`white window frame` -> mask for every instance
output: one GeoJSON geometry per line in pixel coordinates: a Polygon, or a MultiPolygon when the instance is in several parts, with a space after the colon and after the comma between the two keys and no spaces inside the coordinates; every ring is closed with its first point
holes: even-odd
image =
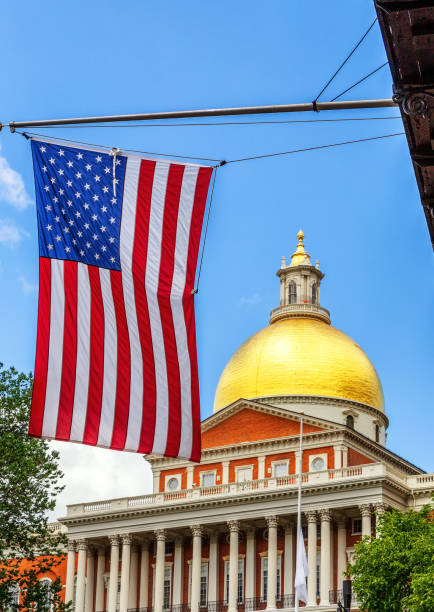
{"type": "Polygon", "coordinates": [[[289,475],[289,459],[283,459],[281,460],[276,460],[272,462],[271,463],[271,471],[272,477],[276,478],[277,477],[284,477],[289,475]],[[276,476],[275,471],[275,467],[279,465],[285,465],[286,467],[286,474],[280,476],[276,476]]]}
{"type": "Polygon", "coordinates": [[[217,483],[217,471],[216,469],[214,470],[205,470],[200,472],[200,486],[202,487],[206,487],[215,486],[217,483]],[[208,475],[213,475],[214,477],[214,483],[211,485],[204,485],[203,482],[203,477],[208,475]]]}
{"type": "Polygon", "coordinates": [[[180,472],[179,474],[175,474],[165,475],[165,492],[173,493],[181,490],[182,488],[182,475],[180,472]],[[168,485],[169,481],[174,478],[174,479],[177,479],[178,483],[178,484],[177,488],[173,490],[169,489],[168,485]]]}
{"type": "Polygon", "coordinates": [[[208,604],[208,599],[209,577],[209,566],[208,562],[201,562],[200,585],[200,592],[199,607],[206,607],[208,604]],[[205,578],[205,598],[203,601],[201,596],[202,590],[202,578],[205,578]]]}
{"type": "MultiPolygon", "coordinates": [[[[38,580],[39,583],[46,582],[50,584],[50,586],[53,582],[51,578],[46,576],[38,580]]],[[[51,593],[50,596],[50,601],[48,609],[52,611],[53,605],[51,598],[51,593]]],[[[46,612],[46,608],[44,606],[43,610],[46,612]]]]}
{"type": "Polygon", "coordinates": [[[172,602],[172,565],[165,565],[164,571],[163,588],[163,612],[164,610],[168,610],[171,608],[172,602]],[[165,590],[167,578],[168,578],[169,586],[169,601],[168,606],[165,607],[164,602],[165,590]]]}
{"type": "Polygon", "coordinates": [[[251,479],[249,480],[253,480],[253,474],[254,466],[253,464],[249,464],[247,465],[243,465],[235,466],[235,479],[237,483],[242,482],[247,482],[246,480],[240,481],[239,478],[239,473],[244,470],[250,469],[251,471],[251,479]]]}
{"type": "MultiPolygon", "coordinates": [[[[282,555],[280,552],[277,556],[276,565],[277,570],[276,573],[276,600],[280,602],[282,595],[282,555]],[[280,589],[277,589],[277,585],[279,585],[280,589]]],[[[267,600],[265,592],[264,574],[265,566],[265,562],[267,565],[267,584],[268,582],[268,554],[261,556],[261,577],[260,592],[261,590],[260,599],[262,603],[267,600]]],[[[267,591],[268,589],[268,583],[267,585],[267,591]]]]}
{"type": "Polygon", "coordinates": [[[309,456],[309,472],[316,472],[316,470],[314,470],[312,465],[314,460],[318,459],[319,458],[323,460],[324,462],[325,467],[323,471],[326,471],[328,468],[328,454],[326,453],[321,453],[319,454],[313,454],[309,456]]]}

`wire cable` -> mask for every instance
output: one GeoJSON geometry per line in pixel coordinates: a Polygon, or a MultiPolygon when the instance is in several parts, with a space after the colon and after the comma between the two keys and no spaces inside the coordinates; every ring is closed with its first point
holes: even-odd
{"type": "Polygon", "coordinates": [[[379,18],[376,17],[375,19],[361,38],[348,55],[320,92],[315,99],[314,102],[317,102],[320,97],[326,90],[332,82],[337,75],[348,61],[364,40],[371,30],[379,18]]]}
{"type": "Polygon", "coordinates": [[[310,147],[275,153],[260,155],[230,160],[220,163],[222,165],[241,162],[273,157],[286,155],[315,150],[330,148],[351,144],[384,139],[394,137],[394,136],[405,135],[405,132],[399,132],[397,133],[389,134],[378,136],[335,143],[310,147]]]}
{"type": "Polygon", "coordinates": [[[335,101],[336,100],[349,91],[364,81],[387,65],[388,65],[388,61],[387,61],[366,75],[349,87],[333,98],[331,101],[335,101]]]}
{"type": "Polygon", "coordinates": [[[197,294],[198,292],[204,253],[207,236],[208,228],[210,217],[211,210],[213,199],[214,189],[216,177],[218,166],[214,168],[214,173],[212,185],[211,189],[210,198],[208,209],[203,241],[202,246],[199,266],[197,280],[196,284],[196,288],[192,290],[192,294],[197,294]]]}

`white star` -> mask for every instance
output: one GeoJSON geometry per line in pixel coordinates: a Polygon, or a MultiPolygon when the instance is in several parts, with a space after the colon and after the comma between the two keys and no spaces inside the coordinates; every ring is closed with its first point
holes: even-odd
{"type": "Polygon", "coordinates": [[[55,219],[56,222],[60,222],[60,217],[58,216],[56,216],[55,219]]]}
{"type": "Polygon", "coordinates": [[[47,167],[46,166],[42,166],[44,167],[42,168],[44,172],[47,172],[47,167]]]}
{"type": "Polygon", "coordinates": [[[88,190],[90,189],[90,186],[87,182],[85,185],[85,189],[88,190]]]}
{"type": "Polygon", "coordinates": [[[78,153],[77,156],[77,157],[79,160],[83,158],[83,154],[82,153],[78,153]]]}
{"type": "Polygon", "coordinates": [[[69,233],[69,228],[68,227],[64,227],[64,233],[69,233]]]}
{"type": "Polygon", "coordinates": [[[49,160],[50,163],[53,164],[55,163],[55,160],[52,156],[49,160]]]}
{"type": "Polygon", "coordinates": [[[109,191],[108,187],[106,186],[103,187],[103,192],[106,193],[109,191]]]}
{"type": "Polygon", "coordinates": [[[92,245],[88,242],[86,242],[86,247],[89,249],[91,246],[92,245]]]}
{"type": "Polygon", "coordinates": [[[87,229],[88,230],[90,226],[89,223],[85,223],[84,225],[85,229],[87,229]]]}
{"type": "Polygon", "coordinates": [[[57,242],[60,242],[61,240],[61,236],[57,235],[56,238],[57,242]]]}
{"type": "Polygon", "coordinates": [[[97,163],[98,162],[101,162],[102,161],[102,157],[98,155],[96,158],[97,163]]]}
{"type": "Polygon", "coordinates": [[[93,234],[93,239],[95,242],[98,238],[99,237],[95,234],[93,234]]]}
{"type": "Polygon", "coordinates": [[[110,237],[109,240],[110,243],[112,244],[114,241],[115,240],[114,237],[110,237]]]}
{"type": "Polygon", "coordinates": [[[80,198],[81,197],[81,193],[80,192],[76,192],[75,195],[76,198],[80,198]]]}
{"type": "Polygon", "coordinates": [[[104,253],[107,249],[107,248],[104,244],[101,248],[101,249],[104,253]]]}
{"type": "Polygon", "coordinates": [[[68,180],[67,182],[67,186],[70,187],[72,186],[72,181],[68,180]]]}
{"type": "Polygon", "coordinates": [[[61,149],[59,149],[58,154],[59,152],[59,156],[64,156],[64,151],[61,149]]]}
{"type": "Polygon", "coordinates": [[[95,202],[99,200],[99,197],[96,193],[93,197],[93,199],[95,202]]]}
{"type": "Polygon", "coordinates": [[[96,253],[95,256],[96,259],[100,259],[98,258],[100,257],[98,253],[96,253]]]}
{"type": "Polygon", "coordinates": [[[109,220],[111,224],[115,223],[115,218],[113,217],[112,216],[109,220]]]}
{"type": "Polygon", "coordinates": [[[86,253],[82,250],[80,250],[80,255],[83,257],[85,254],[86,253]]]}
{"type": "Polygon", "coordinates": [[[95,175],[94,179],[97,183],[98,182],[100,181],[100,177],[99,175],[95,175]]]}
{"type": "Polygon", "coordinates": [[[48,250],[53,250],[53,246],[52,244],[48,244],[47,246],[48,250]]]}
{"type": "Polygon", "coordinates": [[[107,208],[106,206],[102,206],[101,209],[101,210],[103,213],[107,212],[107,208]]]}
{"type": "Polygon", "coordinates": [[[66,254],[67,253],[71,252],[70,251],[70,247],[69,246],[65,247],[66,254]]]}
{"type": "Polygon", "coordinates": [[[68,221],[69,225],[72,226],[74,225],[74,221],[72,219],[68,221]]]}
{"type": "Polygon", "coordinates": [[[92,215],[92,220],[96,221],[98,218],[96,214],[92,215]]]}
{"type": "Polygon", "coordinates": [[[73,201],[69,200],[67,202],[68,207],[72,207],[72,202],[73,201]]]}
{"type": "Polygon", "coordinates": [[[82,174],[79,172],[77,172],[75,176],[76,176],[77,180],[78,179],[82,177],[82,174]]]}
{"type": "Polygon", "coordinates": [[[52,225],[48,224],[46,227],[47,230],[50,231],[51,231],[52,227],[52,225]]]}
{"type": "Polygon", "coordinates": [[[56,178],[55,177],[51,177],[50,180],[50,181],[53,185],[56,181],[56,178]]]}
{"type": "Polygon", "coordinates": [[[110,169],[109,167],[105,167],[104,170],[106,174],[109,173],[110,173],[110,169]]]}
{"type": "Polygon", "coordinates": [[[64,189],[60,189],[59,191],[59,195],[63,195],[64,193],[64,189]]]}
{"type": "Polygon", "coordinates": [[[82,238],[80,237],[82,237],[82,232],[80,231],[77,232],[78,237],[82,238]]]}
{"type": "Polygon", "coordinates": [[[75,246],[77,243],[75,239],[72,240],[72,241],[75,246]]]}
{"type": "Polygon", "coordinates": [[[75,214],[76,217],[79,218],[81,217],[81,214],[78,210],[75,214]]]}
{"type": "Polygon", "coordinates": [[[114,179],[115,184],[118,184],[119,183],[119,179],[114,178],[116,179],[114,179]]]}
{"type": "Polygon", "coordinates": [[[64,174],[64,170],[63,169],[59,169],[58,171],[59,175],[63,176],[62,175],[64,174]]]}
{"type": "Polygon", "coordinates": [[[117,201],[117,199],[113,197],[111,200],[112,204],[115,204],[117,201]]]}
{"type": "Polygon", "coordinates": [[[51,206],[50,205],[46,205],[48,206],[45,206],[45,208],[47,212],[51,210],[51,206]]]}
{"type": "Polygon", "coordinates": [[[105,226],[101,226],[100,229],[103,234],[106,230],[106,227],[105,226]]]}
{"type": "Polygon", "coordinates": [[[57,196],[53,198],[53,200],[56,204],[58,201],[58,200],[57,196]]]}
{"type": "Polygon", "coordinates": [[[84,204],[84,208],[85,210],[89,209],[89,204],[87,203],[84,204]]]}
{"type": "Polygon", "coordinates": [[[47,193],[49,191],[49,187],[47,184],[45,187],[44,185],[44,189],[47,193]]]}
{"type": "Polygon", "coordinates": [[[120,165],[121,164],[121,160],[120,159],[116,159],[116,165],[120,165]]]}
{"type": "Polygon", "coordinates": [[[45,152],[46,151],[46,147],[45,146],[41,146],[40,149],[41,152],[45,152]]]}
{"type": "Polygon", "coordinates": [[[113,257],[111,257],[110,260],[113,264],[115,262],[115,258],[113,257]]]}
{"type": "Polygon", "coordinates": [[[92,165],[88,163],[86,166],[86,170],[90,171],[92,166],[92,165]]]}
{"type": "Polygon", "coordinates": [[[73,167],[73,163],[72,161],[68,161],[67,165],[69,166],[67,167],[71,167],[69,168],[73,167]]]}
{"type": "Polygon", "coordinates": [[[66,214],[66,210],[63,208],[62,207],[61,211],[64,216],[66,214]]]}

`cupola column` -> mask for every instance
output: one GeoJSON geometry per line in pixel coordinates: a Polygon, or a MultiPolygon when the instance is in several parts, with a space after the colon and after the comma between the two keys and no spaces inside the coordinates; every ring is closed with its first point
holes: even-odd
{"type": "Polygon", "coordinates": [[[267,610],[274,610],[276,607],[276,596],[277,574],[277,532],[278,520],[276,516],[270,516],[266,518],[268,529],[268,552],[267,569],[268,573],[267,586],[267,610]]]}
{"type": "Polygon", "coordinates": [[[237,612],[237,602],[238,580],[238,560],[239,538],[239,524],[237,520],[228,521],[228,525],[230,533],[230,544],[229,567],[229,585],[228,608],[228,612],[237,612]]]}

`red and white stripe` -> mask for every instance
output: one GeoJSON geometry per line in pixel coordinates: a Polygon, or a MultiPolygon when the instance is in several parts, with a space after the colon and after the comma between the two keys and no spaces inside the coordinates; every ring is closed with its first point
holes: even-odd
{"type": "Polygon", "coordinates": [[[200,414],[193,290],[201,231],[212,168],[160,160],[146,160],[128,155],[125,179],[120,237],[121,271],[108,270],[75,262],[40,257],[39,306],[34,388],[29,433],[33,436],[71,441],[120,450],[187,458],[197,462],[200,458],[200,414]]]}

